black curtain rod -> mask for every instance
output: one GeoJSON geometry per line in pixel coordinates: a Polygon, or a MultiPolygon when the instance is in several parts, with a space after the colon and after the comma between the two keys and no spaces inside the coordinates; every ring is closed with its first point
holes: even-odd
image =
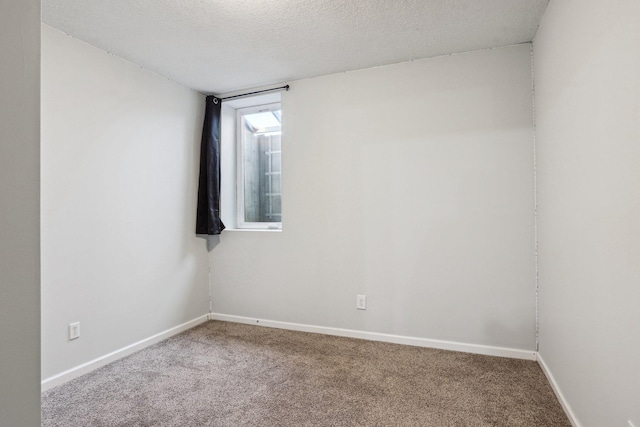
{"type": "Polygon", "coordinates": [[[243,97],[269,92],[283,90],[288,91],[290,87],[288,86],[290,85],[285,85],[285,86],[268,89],[251,92],[237,95],[235,95],[223,98],[218,98],[222,101],[225,101],[237,98],[243,97]]]}

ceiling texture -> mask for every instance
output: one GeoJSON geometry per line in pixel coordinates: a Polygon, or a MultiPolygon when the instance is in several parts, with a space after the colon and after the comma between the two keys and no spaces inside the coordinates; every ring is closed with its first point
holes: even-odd
{"type": "Polygon", "coordinates": [[[43,22],[72,36],[164,76],[178,83],[207,94],[220,94],[305,78],[449,54],[530,42],[534,36],[549,0],[42,0],[43,22]]]}

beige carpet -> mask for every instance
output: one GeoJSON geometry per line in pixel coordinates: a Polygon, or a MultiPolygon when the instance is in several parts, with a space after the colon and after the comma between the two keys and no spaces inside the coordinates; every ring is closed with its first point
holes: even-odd
{"type": "Polygon", "coordinates": [[[211,321],[44,393],[42,397],[42,425],[70,427],[108,426],[505,426],[571,426],[536,362],[484,356],[274,329],[215,321],[211,321]]]}

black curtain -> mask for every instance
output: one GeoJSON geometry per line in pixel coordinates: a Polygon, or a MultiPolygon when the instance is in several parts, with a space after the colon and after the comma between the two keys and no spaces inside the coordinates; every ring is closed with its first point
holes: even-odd
{"type": "Polygon", "coordinates": [[[207,96],[202,139],[201,144],[200,167],[197,211],[196,234],[219,235],[225,227],[220,218],[220,124],[221,100],[213,96],[207,96]]]}

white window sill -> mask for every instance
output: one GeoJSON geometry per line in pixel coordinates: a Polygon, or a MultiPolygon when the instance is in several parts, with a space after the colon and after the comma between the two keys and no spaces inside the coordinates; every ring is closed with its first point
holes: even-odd
{"type": "Polygon", "coordinates": [[[226,229],[222,231],[241,232],[264,232],[271,233],[275,232],[276,233],[282,232],[282,229],[272,229],[244,228],[224,228],[226,229]]]}

